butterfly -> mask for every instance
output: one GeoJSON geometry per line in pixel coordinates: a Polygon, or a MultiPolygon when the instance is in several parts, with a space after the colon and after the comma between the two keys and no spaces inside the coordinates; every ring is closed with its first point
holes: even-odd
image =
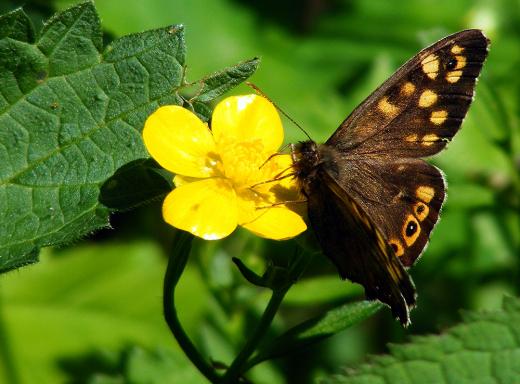
{"type": "Polygon", "coordinates": [[[462,31],[446,37],[421,51],[401,67],[354,110],[323,145],[310,140],[291,145],[294,174],[307,201],[310,224],[324,253],[336,266],[341,277],[362,284],[367,299],[376,299],[390,306],[394,316],[406,327],[410,322],[410,311],[416,304],[416,293],[414,283],[406,271],[420,256],[438,219],[445,196],[445,182],[442,172],[421,158],[433,155],[442,150],[458,131],[473,99],[475,85],[488,51],[489,41],[479,29],[462,31]]]}

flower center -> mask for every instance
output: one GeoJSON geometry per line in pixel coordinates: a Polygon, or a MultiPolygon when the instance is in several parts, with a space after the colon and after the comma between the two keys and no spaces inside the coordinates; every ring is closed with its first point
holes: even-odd
{"type": "Polygon", "coordinates": [[[256,140],[244,141],[221,146],[220,154],[224,169],[225,176],[232,182],[235,187],[240,187],[249,186],[257,182],[261,179],[262,173],[260,169],[266,158],[261,140],[255,139],[256,140]]]}

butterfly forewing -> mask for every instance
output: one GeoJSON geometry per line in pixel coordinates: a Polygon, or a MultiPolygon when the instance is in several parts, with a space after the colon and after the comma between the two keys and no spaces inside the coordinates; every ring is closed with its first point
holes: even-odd
{"type": "Polygon", "coordinates": [[[437,153],[448,143],[458,130],[473,98],[475,83],[487,55],[488,39],[478,30],[467,30],[447,37],[425,49],[405,64],[362,103],[350,115],[326,143],[339,149],[352,158],[358,158],[362,156],[423,157],[437,153]]]}

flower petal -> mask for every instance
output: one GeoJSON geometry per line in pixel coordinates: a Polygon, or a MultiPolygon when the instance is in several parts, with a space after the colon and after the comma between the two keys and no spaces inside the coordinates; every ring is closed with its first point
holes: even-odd
{"type": "MultiPolygon", "coordinates": [[[[238,224],[259,236],[277,240],[287,239],[296,236],[302,232],[307,228],[302,216],[299,211],[304,211],[306,206],[301,198],[302,203],[289,204],[291,209],[284,205],[272,205],[273,195],[260,194],[248,189],[244,189],[237,193],[238,215],[238,224]]],[[[275,203],[280,203],[280,200],[275,203]]]]}
{"type": "Polygon", "coordinates": [[[237,227],[237,201],[235,193],[231,185],[227,180],[220,178],[212,178],[183,184],[172,191],[166,198],[163,204],[163,216],[165,221],[173,226],[189,232],[206,240],[220,239],[229,235],[237,227]]]}
{"type": "MultiPolygon", "coordinates": [[[[305,196],[301,192],[296,178],[294,177],[292,165],[292,160],[290,155],[280,154],[282,155],[273,156],[269,161],[265,163],[261,170],[263,174],[261,179],[265,183],[259,183],[251,189],[267,201],[262,204],[263,206],[283,203],[302,202],[306,200],[305,196]]],[[[305,204],[298,204],[297,212],[305,211],[305,204]]]]}
{"type": "MultiPolygon", "coordinates": [[[[293,172],[293,161],[291,155],[287,154],[277,154],[276,156],[272,156],[270,160],[265,163],[263,169],[266,169],[267,172],[270,172],[270,175],[266,175],[266,177],[274,178],[281,175],[280,174],[283,170],[285,175],[293,172]]],[[[283,179],[292,182],[290,183],[294,183],[295,177],[289,178],[283,179]]]]}
{"type": "Polygon", "coordinates": [[[290,197],[285,196],[283,201],[293,201],[298,200],[299,188],[297,180],[294,176],[293,161],[291,155],[285,154],[278,154],[272,157],[261,169],[264,173],[263,178],[265,180],[271,180],[280,179],[266,184],[264,185],[270,189],[277,189],[282,188],[293,191],[293,195],[290,197]]]}
{"type": "Polygon", "coordinates": [[[143,132],[143,137],[146,147],[151,155],[161,166],[174,173],[194,177],[208,177],[213,175],[218,161],[215,143],[208,127],[193,113],[179,106],[165,106],[158,109],[146,120],[143,132]]]}
{"type": "Polygon", "coordinates": [[[264,209],[264,212],[253,221],[242,225],[245,228],[259,236],[276,240],[282,240],[294,237],[306,230],[307,226],[301,216],[287,208],[283,206],[268,208],[264,209]]]}
{"type": "Polygon", "coordinates": [[[281,120],[275,107],[269,101],[262,97],[257,95],[252,94],[243,96],[234,96],[226,98],[215,107],[212,117],[212,131],[216,141],[219,145],[223,143],[253,141],[256,139],[260,139],[264,147],[264,151],[271,153],[276,152],[282,144],[284,135],[281,120]]]}
{"type": "Polygon", "coordinates": [[[179,175],[175,175],[173,181],[175,186],[178,187],[182,185],[187,184],[192,182],[204,180],[206,178],[196,178],[187,176],[179,175]]]}

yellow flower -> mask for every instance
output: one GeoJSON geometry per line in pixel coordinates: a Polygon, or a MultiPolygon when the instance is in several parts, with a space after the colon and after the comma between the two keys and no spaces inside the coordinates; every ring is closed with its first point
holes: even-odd
{"type": "Polygon", "coordinates": [[[179,106],[165,106],[158,109],[147,119],[143,132],[144,143],[152,157],[164,168],[176,174],[174,181],[176,187],[166,198],[163,204],[163,218],[171,225],[208,240],[220,239],[231,234],[238,224],[260,236],[273,239],[284,239],[296,236],[307,228],[302,217],[286,206],[284,202],[303,200],[292,177],[273,181],[280,174],[290,172],[292,162],[289,155],[270,156],[278,150],[283,140],[283,129],[278,113],[272,104],[264,98],[256,95],[229,97],[218,104],[213,112],[211,129],[193,113],[179,106]]]}

